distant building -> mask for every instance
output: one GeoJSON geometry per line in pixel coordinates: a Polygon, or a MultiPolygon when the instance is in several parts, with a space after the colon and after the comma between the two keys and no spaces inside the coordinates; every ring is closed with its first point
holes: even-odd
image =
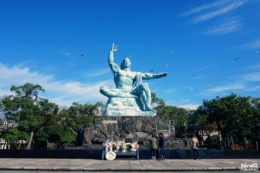
{"type": "Polygon", "coordinates": [[[6,130],[10,128],[14,128],[18,126],[19,125],[15,122],[14,121],[0,120],[0,128],[4,130],[6,130]]]}

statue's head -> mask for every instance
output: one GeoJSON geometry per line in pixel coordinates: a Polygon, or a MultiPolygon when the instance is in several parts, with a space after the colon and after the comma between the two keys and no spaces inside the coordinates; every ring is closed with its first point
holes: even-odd
{"type": "Polygon", "coordinates": [[[129,68],[131,67],[131,63],[130,59],[126,57],[125,59],[124,57],[124,59],[121,64],[120,66],[122,68],[120,69],[129,68]]]}

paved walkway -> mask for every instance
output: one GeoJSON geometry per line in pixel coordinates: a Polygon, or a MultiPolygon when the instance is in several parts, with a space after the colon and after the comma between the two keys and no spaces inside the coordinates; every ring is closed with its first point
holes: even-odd
{"type": "Polygon", "coordinates": [[[186,159],[178,160],[173,159],[161,161],[153,160],[120,160],[108,161],[104,160],[82,159],[0,159],[0,171],[7,170],[11,170],[46,171],[96,171],[101,172],[105,171],[107,172],[116,171],[120,172],[125,171],[145,171],[149,172],[156,171],[160,172],[163,171],[231,171],[240,170],[242,163],[250,164],[257,163],[260,168],[260,159],[217,159],[189,160],[186,159]]]}

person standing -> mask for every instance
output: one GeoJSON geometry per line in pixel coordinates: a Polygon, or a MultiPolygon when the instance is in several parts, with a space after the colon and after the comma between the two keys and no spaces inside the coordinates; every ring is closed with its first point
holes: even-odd
{"type": "Polygon", "coordinates": [[[193,134],[193,136],[191,140],[191,147],[193,152],[194,160],[199,159],[200,159],[198,153],[198,147],[199,145],[198,140],[195,134],[193,134]]]}
{"type": "Polygon", "coordinates": [[[158,150],[157,141],[155,137],[155,135],[151,135],[153,136],[150,138],[150,146],[152,158],[154,161],[156,158],[156,150],[158,150]]]}
{"type": "Polygon", "coordinates": [[[164,149],[165,145],[165,141],[164,137],[162,133],[159,133],[159,160],[164,160],[165,158],[164,149]]]}

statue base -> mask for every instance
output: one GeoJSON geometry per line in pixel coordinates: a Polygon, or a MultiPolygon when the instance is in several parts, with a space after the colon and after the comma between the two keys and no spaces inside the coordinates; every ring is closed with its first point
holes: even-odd
{"type": "Polygon", "coordinates": [[[140,99],[141,98],[109,98],[108,102],[107,103],[106,108],[104,112],[104,116],[154,116],[156,115],[156,111],[144,111],[143,109],[143,105],[140,99]]]}
{"type": "Polygon", "coordinates": [[[156,116],[124,116],[120,117],[116,116],[110,116],[108,117],[96,117],[93,126],[88,128],[84,128],[83,141],[83,147],[90,149],[102,149],[102,142],[108,139],[115,140],[113,141],[119,140],[123,140],[131,143],[137,141],[141,149],[149,149],[150,145],[149,137],[152,135],[158,136],[159,133],[163,133],[165,138],[165,149],[190,149],[190,139],[175,139],[175,129],[173,120],[166,120],[162,117],[156,116]]]}

